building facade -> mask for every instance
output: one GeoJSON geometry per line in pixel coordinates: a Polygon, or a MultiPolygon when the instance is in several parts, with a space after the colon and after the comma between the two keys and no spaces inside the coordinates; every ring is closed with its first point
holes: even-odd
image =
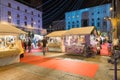
{"type": "Polygon", "coordinates": [[[105,4],[103,5],[98,6],[82,9],[78,10],[65,13],[66,26],[66,30],[77,27],[93,26],[94,26],[98,29],[96,30],[99,30],[103,32],[109,31],[110,27],[110,23],[111,25],[110,21],[105,20],[105,17],[111,17],[110,9],[111,5],[112,4],[105,4]]]}
{"type": "Polygon", "coordinates": [[[49,26],[49,32],[61,30],[65,30],[65,20],[60,20],[56,21],[53,21],[51,26],[49,26]]]}
{"type": "Polygon", "coordinates": [[[19,28],[20,28],[26,31],[36,32],[39,33],[42,28],[42,12],[35,9],[27,6],[18,2],[14,0],[0,0],[0,22],[7,22],[12,24],[18,27],[19,28]]]}

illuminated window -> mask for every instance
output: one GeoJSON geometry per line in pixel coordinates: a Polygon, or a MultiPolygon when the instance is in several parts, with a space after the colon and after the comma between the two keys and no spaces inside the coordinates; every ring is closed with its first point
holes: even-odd
{"type": "Polygon", "coordinates": [[[12,19],[11,14],[11,13],[12,12],[8,11],[8,22],[11,23],[11,17],[12,19]]]}
{"type": "Polygon", "coordinates": [[[8,22],[11,23],[11,18],[12,17],[8,16],[8,22]]]}

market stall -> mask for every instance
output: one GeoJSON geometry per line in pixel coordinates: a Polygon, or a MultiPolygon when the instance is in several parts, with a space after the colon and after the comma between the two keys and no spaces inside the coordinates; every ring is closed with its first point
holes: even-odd
{"type": "Polygon", "coordinates": [[[21,34],[25,34],[27,33],[23,31],[10,24],[6,23],[0,23],[0,66],[6,65],[18,62],[20,61],[20,54],[24,53],[24,51],[22,47],[21,40],[19,40],[20,33],[21,34]]]}
{"type": "Polygon", "coordinates": [[[91,40],[90,37],[91,39],[91,34],[94,30],[95,29],[94,26],[89,26],[89,27],[75,28],[73,28],[67,31],[65,34],[64,40],[65,50],[66,53],[79,54],[83,53],[83,48],[84,50],[85,45],[90,45],[91,44],[91,40]]]}
{"type": "Polygon", "coordinates": [[[46,37],[49,37],[48,42],[48,51],[52,51],[63,52],[65,51],[64,42],[64,37],[63,36],[66,31],[55,31],[53,32],[48,34],[46,37]]]}

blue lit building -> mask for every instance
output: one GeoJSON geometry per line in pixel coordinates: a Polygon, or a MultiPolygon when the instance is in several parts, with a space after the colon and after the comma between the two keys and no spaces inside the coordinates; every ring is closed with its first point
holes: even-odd
{"type": "Polygon", "coordinates": [[[89,26],[94,26],[99,30],[103,32],[108,32],[110,30],[111,26],[111,25],[110,21],[103,19],[106,17],[111,17],[111,13],[110,10],[111,4],[106,4],[98,6],[82,9],[74,11],[68,12],[65,13],[66,28],[66,30],[68,30],[72,28],[82,27],[89,26]]]}

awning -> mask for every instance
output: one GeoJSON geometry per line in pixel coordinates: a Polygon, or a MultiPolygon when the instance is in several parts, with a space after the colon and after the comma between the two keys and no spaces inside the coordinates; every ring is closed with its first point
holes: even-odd
{"type": "Polygon", "coordinates": [[[64,31],[56,31],[52,32],[45,36],[48,37],[61,37],[66,33],[65,29],[64,31]]]}
{"type": "Polygon", "coordinates": [[[90,27],[85,27],[77,28],[73,28],[67,31],[64,35],[74,35],[81,34],[82,35],[91,34],[92,30],[93,32],[94,26],[88,26],[90,27]]]}
{"type": "Polygon", "coordinates": [[[22,31],[22,30],[17,28],[13,25],[6,23],[0,23],[0,35],[7,34],[28,34],[26,32],[22,31]]]}

